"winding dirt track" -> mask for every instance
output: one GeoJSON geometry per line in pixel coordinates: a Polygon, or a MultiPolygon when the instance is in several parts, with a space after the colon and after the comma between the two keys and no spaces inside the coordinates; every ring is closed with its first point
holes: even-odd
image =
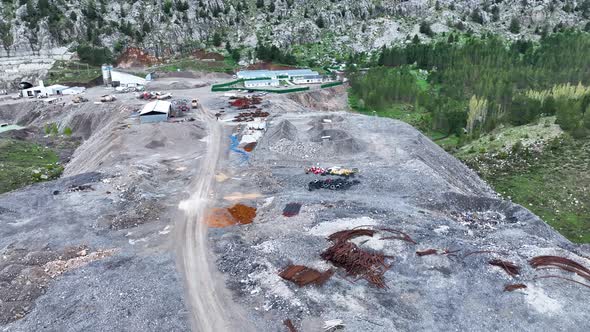
{"type": "Polygon", "coordinates": [[[208,126],[207,147],[206,153],[202,159],[201,166],[189,188],[191,193],[190,198],[180,203],[179,207],[184,213],[179,214],[177,240],[180,267],[185,278],[187,297],[190,306],[193,330],[201,332],[242,331],[253,331],[240,308],[232,300],[230,292],[226,289],[222,275],[217,270],[212,256],[209,252],[205,212],[208,205],[208,196],[212,188],[215,171],[220,155],[222,132],[221,125],[207,112],[203,110],[203,122],[208,126]]]}

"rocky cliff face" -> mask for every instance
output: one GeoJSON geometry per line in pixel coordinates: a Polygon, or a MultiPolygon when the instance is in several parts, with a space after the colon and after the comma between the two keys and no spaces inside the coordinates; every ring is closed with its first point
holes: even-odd
{"type": "Polygon", "coordinates": [[[455,29],[477,33],[496,32],[504,34],[510,38],[517,38],[522,35],[532,36],[563,27],[585,27],[590,16],[590,0],[471,0],[465,1],[437,0],[243,0],[149,0],[127,1],[93,0],[3,0],[0,4],[0,46],[0,57],[25,51],[36,52],[58,46],[71,45],[85,41],[117,50],[126,46],[139,46],[157,55],[207,45],[216,33],[234,45],[255,46],[259,39],[284,48],[296,45],[323,44],[344,53],[352,50],[365,51],[387,44],[404,41],[417,34],[424,40],[435,34],[455,29]],[[421,24],[431,26],[432,33],[420,28],[421,24]],[[519,23],[519,29],[514,29],[512,20],[519,23]]]}

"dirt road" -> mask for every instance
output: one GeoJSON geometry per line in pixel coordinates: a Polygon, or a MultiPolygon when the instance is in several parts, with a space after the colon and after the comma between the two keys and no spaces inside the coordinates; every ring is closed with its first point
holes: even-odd
{"type": "Polygon", "coordinates": [[[246,321],[242,312],[232,301],[230,292],[225,288],[223,277],[217,270],[209,251],[205,213],[208,203],[208,196],[211,190],[216,166],[220,155],[222,128],[210,113],[204,110],[201,114],[203,122],[207,124],[209,133],[206,138],[207,150],[202,160],[200,171],[195,176],[190,186],[191,197],[178,205],[182,212],[177,220],[178,230],[178,238],[179,261],[186,283],[187,299],[191,308],[191,316],[194,330],[203,332],[216,331],[248,331],[253,330],[246,321]]]}

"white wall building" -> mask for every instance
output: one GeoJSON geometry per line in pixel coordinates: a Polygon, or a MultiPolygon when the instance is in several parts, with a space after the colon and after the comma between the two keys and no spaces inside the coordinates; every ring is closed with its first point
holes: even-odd
{"type": "Polygon", "coordinates": [[[304,76],[299,76],[293,77],[292,82],[296,84],[307,84],[322,83],[326,81],[325,77],[321,75],[302,75],[304,76]]]}
{"type": "Polygon", "coordinates": [[[296,76],[313,75],[318,75],[318,72],[314,71],[310,69],[291,69],[287,70],[246,70],[240,71],[236,73],[236,77],[240,79],[257,79],[262,78],[275,79],[284,77],[285,78],[290,79],[296,76]]]}
{"type": "Polygon", "coordinates": [[[280,84],[279,80],[275,79],[264,79],[262,80],[252,80],[244,81],[244,86],[247,88],[268,87],[270,87],[279,86],[280,84]]]}
{"type": "Polygon", "coordinates": [[[148,81],[144,78],[123,72],[118,71],[114,70],[111,70],[110,73],[111,81],[113,85],[123,86],[127,86],[129,84],[145,85],[148,81]]]}
{"type": "Polygon", "coordinates": [[[44,86],[43,81],[39,81],[39,86],[31,87],[33,88],[25,89],[21,90],[21,96],[24,97],[35,98],[40,96],[42,97],[46,97],[54,95],[63,95],[63,91],[68,89],[69,87],[62,85],[56,85],[44,86]]]}

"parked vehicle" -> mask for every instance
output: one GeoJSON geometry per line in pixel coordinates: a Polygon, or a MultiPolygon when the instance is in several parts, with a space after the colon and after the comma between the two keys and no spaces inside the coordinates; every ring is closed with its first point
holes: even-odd
{"type": "Polygon", "coordinates": [[[168,93],[164,94],[157,94],[157,97],[155,97],[159,100],[164,100],[172,98],[172,94],[168,93]]]}
{"type": "Polygon", "coordinates": [[[193,99],[191,103],[192,108],[194,109],[198,107],[198,101],[197,99],[193,99]]]}
{"type": "Polygon", "coordinates": [[[100,101],[103,102],[111,102],[115,100],[116,100],[115,96],[111,95],[103,95],[102,97],[101,95],[100,101]]]}

